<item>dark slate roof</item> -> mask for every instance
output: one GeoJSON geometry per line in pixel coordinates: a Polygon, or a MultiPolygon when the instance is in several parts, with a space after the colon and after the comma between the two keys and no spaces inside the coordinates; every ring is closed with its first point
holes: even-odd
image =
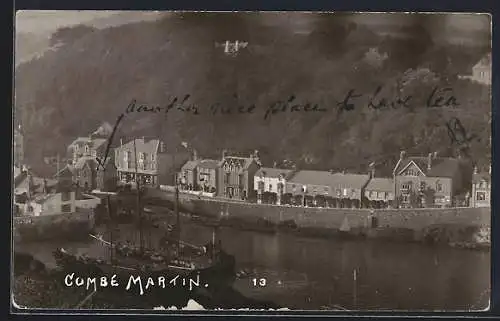
{"type": "MultiPolygon", "coordinates": [[[[160,141],[159,139],[144,139],[140,138],[140,139],[136,138],[135,141],[135,148],[138,154],[139,153],[146,153],[150,155],[159,151],[160,141]]],[[[116,148],[116,150],[123,151],[131,151],[132,153],[132,158],[134,154],[134,139],[116,148]]]]}
{"type": "Polygon", "coordinates": [[[199,162],[198,167],[206,169],[217,169],[219,166],[219,161],[210,159],[204,159],[199,162]]]}
{"type": "Polygon", "coordinates": [[[89,145],[90,149],[95,150],[96,150],[101,147],[104,146],[107,141],[107,139],[103,138],[79,137],[73,141],[67,148],[77,145],[80,147],[84,146],[87,143],[91,144],[89,145]]]}
{"type": "Polygon", "coordinates": [[[87,163],[90,167],[91,168],[96,167],[95,160],[94,158],[90,157],[80,157],[74,166],[75,169],[82,169],[87,163]]]}
{"type": "Polygon", "coordinates": [[[392,192],[394,189],[394,183],[392,179],[390,178],[385,178],[378,177],[370,179],[370,180],[366,187],[366,190],[376,191],[387,192],[392,192]]]}
{"type": "Polygon", "coordinates": [[[194,170],[197,166],[199,162],[198,160],[189,160],[182,166],[182,170],[194,170]]]}
{"type": "Polygon", "coordinates": [[[473,174],[473,178],[472,179],[473,183],[478,183],[482,181],[491,182],[491,176],[490,174],[485,172],[480,172],[482,173],[473,174]]]}
{"type": "Polygon", "coordinates": [[[366,174],[333,173],[326,171],[302,170],[296,172],[289,180],[290,183],[294,183],[301,184],[321,186],[341,187],[362,188],[367,182],[370,176],[366,174]]]}
{"type": "Polygon", "coordinates": [[[244,170],[248,169],[252,162],[256,162],[257,161],[253,158],[248,157],[226,156],[224,159],[219,162],[219,167],[222,167],[224,163],[225,162],[236,163],[240,165],[243,169],[244,170]]]}
{"type": "Polygon", "coordinates": [[[456,173],[460,171],[460,160],[455,158],[450,158],[440,157],[432,158],[431,164],[431,168],[432,169],[428,170],[428,157],[407,157],[401,161],[397,169],[398,174],[404,169],[413,161],[424,174],[429,177],[446,177],[450,178],[455,176],[456,173]]]}
{"type": "Polygon", "coordinates": [[[263,176],[268,177],[277,178],[281,175],[282,177],[287,178],[294,171],[289,169],[272,168],[266,167],[262,167],[256,172],[255,176],[263,176]]]}

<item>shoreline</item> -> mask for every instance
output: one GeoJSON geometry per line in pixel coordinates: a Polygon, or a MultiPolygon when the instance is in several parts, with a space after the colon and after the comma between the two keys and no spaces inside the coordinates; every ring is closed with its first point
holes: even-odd
{"type": "MultiPolygon", "coordinates": [[[[489,222],[491,210],[480,208],[407,209],[362,209],[306,208],[269,204],[256,204],[239,201],[228,201],[224,199],[212,199],[185,194],[179,194],[180,211],[188,214],[201,224],[213,226],[226,226],[242,230],[247,230],[266,233],[289,233],[300,236],[346,240],[351,239],[361,240],[366,239],[373,239],[403,243],[417,243],[425,245],[445,245],[453,248],[484,251],[491,250],[491,230],[489,222]],[[372,212],[376,218],[377,222],[373,224],[372,212]],[[269,209],[267,214],[263,209],[269,209]]],[[[154,190],[149,192],[147,205],[162,207],[173,211],[173,194],[163,191],[154,190]]]]}

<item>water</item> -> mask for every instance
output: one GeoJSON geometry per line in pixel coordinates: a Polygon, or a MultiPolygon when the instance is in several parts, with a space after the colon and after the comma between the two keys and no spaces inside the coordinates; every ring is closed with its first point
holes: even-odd
{"type": "MultiPolygon", "coordinates": [[[[328,309],[399,310],[478,310],[487,308],[490,292],[490,253],[441,247],[433,247],[416,244],[403,244],[374,241],[344,241],[302,237],[285,234],[273,235],[221,227],[217,232],[217,238],[220,239],[225,250],[236,257],[238,269],[247,271],[247,276],[236,281],[233,288],[250,298],[270,300],[282,307],[309,310],[328,309]]],[[[45,262],[53,261],[51,251],[57,246],[62,246],[68,250],[90,252],[95,255],[103,255],[105,249],[90,239],[88,243],[42,243],[18,246],[45,262]]],[[[184,241],[201,245],[212,239],[213,228],[193,224],[183,219],[182,232],[184,241]]],[[[153,244],[161,237],[162,231],[154,229],[151,234],[153,244]]],[[[116,236],[122,239],[133,234],[122,226],[122,231],[116,236]]]]}

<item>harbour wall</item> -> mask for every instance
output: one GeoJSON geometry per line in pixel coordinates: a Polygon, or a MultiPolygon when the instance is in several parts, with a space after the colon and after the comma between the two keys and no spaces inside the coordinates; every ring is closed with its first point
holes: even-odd
{"type": "MultiPolygon", "coordinates": [[[[491,207],[477,208],[429,208],[407,209],[375,209],[323,208],[284,206],[268,204],[258,204],[227,200],[194,197],[190,195],[181,194],[179,197],[181,210],[204,216],[215,218],[228,217],[242,220],[250,223],[264,219],[275,224],[293,221],[299,229],[310,230],[328,230],[332,232],[342,232],[374,238],[414,241],[442,242],[454,245],[464,245],[468,247],[478,244],[489,246],[490,242],[491,207]]],[[[173,195],[164,192],[155,194],[155,198],[173,202],[173,195]]]]}
{"type": "Polygon", "coordinates": [[[88,236],[88,233],[93,229],[95,224],[94,215],[94,210],[85,208],[83,209],[78,208],[76,212],[54,214],[37,216],[28,216],[14,217],[13,222],[14,238],[15,242],[26,242],[61,238],[68,239],[76,239],[88,236]]]}

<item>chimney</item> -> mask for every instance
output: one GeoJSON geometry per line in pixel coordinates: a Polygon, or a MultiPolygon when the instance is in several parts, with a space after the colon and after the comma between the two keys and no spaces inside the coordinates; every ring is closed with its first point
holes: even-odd
{"type": "Polygon", "coordinates": [[[227,154],[227,150],[225,148],[222,152],[222,159],[224,159],[225,158],[227,154]]]}
{"type": "Polygon", "coordinates": [[[400,154],[400,160],[403,160],[405,158],[406,152],[405,151],[401,151],[400,154]]]}
{"type": "Polygon", "coordinates": [[[123,146],[123,138],[120,138],[120,146],[123,146]]]}
{"type": "Polygon", "coordinates": [[[198,160],[198,156],[197,151],[196,149],[193,149],[193,157],[192,155],[193,161],[197,161],[198,160]]]}
{"type": "Polygon", "coordinates": [[[277,167],[277,163],[278,162],[274,161],[273,166],[273,168],[276,168],[277,167]]]}
{"type": "Polygon", "coordinates": [[[436,159],[438,155],[438,153],[436,150],[433,154],[433,159],[436,159]]]}
{"type": "Polygon", "coordinates": [[[428,154],[428,159],[427,170],[430,170],[431,168],[432,162],[432,158],[433,154],[431,153],[428,154]]]}
{"type": "Polygon", "coordinates": [[[369,164],[370,172],[370,178],[374,178],[375,176],[375,163],[373,162],[369,164]]]}
{"type": "Polygon", "coordinates": [[[477,166],[478,165],[474,166],[473,173],[474,174],[478,174],[478,170],[477,166]]]}
{"type": "Polygon", "coordinates": [[[165,151],[165,145],[163,141],[161,141],[160,144],[160,153],[166,152],[165,151]]]}

